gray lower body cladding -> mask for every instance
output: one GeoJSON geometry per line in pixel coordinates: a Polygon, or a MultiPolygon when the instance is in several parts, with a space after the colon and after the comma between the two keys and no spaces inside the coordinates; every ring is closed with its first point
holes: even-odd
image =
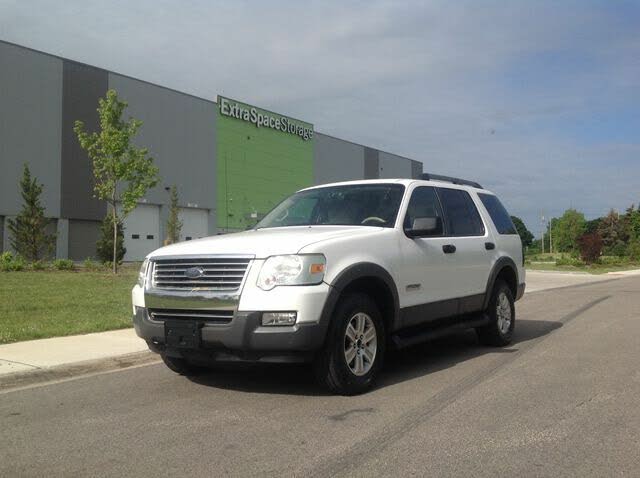
{"type": "Polygon", "coordinates": [[[137,335],[147,341],[152,351],[172,356],[193,358],[200,361],[293,362],[306,362],[323,346],[327,326],[323,324],[297,324],[293,326],[265,327],[261,325],[262,312],[236,312],[232,320],[226,324],[209,324],[204,320],[200,327],[201,340],[198,347],[182,348],[167,347],[165,337],[165,322],[150,319],[148,309],[143,307],[136,307],[133,322],[137,335]]]}

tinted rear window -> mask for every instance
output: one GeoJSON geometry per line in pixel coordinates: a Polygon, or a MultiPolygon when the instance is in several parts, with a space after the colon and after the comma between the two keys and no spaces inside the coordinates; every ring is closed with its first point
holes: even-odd
{"type": "Polygon", "coordinates": [[[489,194],[479,193],[478,195],[489,214],[499,234],[517,234],[517,231],[513,223],[509,214],[497,197],[489,194]]]}
{"type": "Polygon", "coordinates": [[[436,188],[444,210],[445,219],[447,226],[446,234],[453,236],[478,236],[484,234],[484,226],[476,207],[468,193],[463,190],[440,188],[436,188]]]}

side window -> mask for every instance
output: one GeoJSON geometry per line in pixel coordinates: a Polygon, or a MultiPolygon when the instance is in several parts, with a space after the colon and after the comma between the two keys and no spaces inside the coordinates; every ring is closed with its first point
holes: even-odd
{"type": "Polygon", "coordinates": [[[489,214],[499,234],[517,234],[517,231],[513,223],[509,214],[497,197],[491,194],[479,193],[478,195],[489,214]]]}
{"type": "Polygon", "coordinates": [[[434,187],[421,186],[414,189],[408,206],[403,225],[404,229],[409,229],[413,225],[413,220],[417,218],[434,217],[438,218],[439,228],[434,232],[433,236],[442,236],[444,231],[443,228],[443,215],[434,187]]]}
{"type": "Polygon", "coordinates": [[[436,188],[444,210],[447,234],[453,236],[477,236],[484,235],[484,226],[476,207],[467,191],[462,190],[443,188],[436,188]]]}

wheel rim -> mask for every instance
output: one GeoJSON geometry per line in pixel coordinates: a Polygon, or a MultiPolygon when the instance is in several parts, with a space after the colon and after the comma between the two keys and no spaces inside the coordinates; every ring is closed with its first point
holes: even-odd
{"type": "Polygon", "coordinates": [[[498,327],[501,333],[504,334],[508,333],[511,326],[512,318],[512,314],[511,305],[507,296],[505,292],[501,292],[498,297],[496,309],[497,315],[497,321],[498,327]]]}
{"type": "Polygon", "coordinates": [[[352,373],[357,376],[362,376],[369,372],[375,361],[377,349],[377,332],[373,321],[370,316],[361,312],[356,314],[350,319],[346,328],[344,340],[344,354],[347,365],[352,373]]]}

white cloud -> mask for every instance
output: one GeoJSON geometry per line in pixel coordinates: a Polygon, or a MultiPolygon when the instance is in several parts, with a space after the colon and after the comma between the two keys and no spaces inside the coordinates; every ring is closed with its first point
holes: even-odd
{"type": "Polygon", "coordinates": [[[594,115],[615,113],[616,108],[640,107],[640,12],[622,4],[587,4],[583,2],[327,2],[84,1],[3,2],[0,6],[0,38],[107,68],[211,99],[219,92],[314,122],[318,130],[424,161],[427,170],[477,179],[498,191],[516,214],[521,214],[534,230],[540,209],[557,214],[569,206],[581,208],[592,216],[613,207],[622,208],[640,198],[635,179],[640,171],[638,138],[599,138],[597,144],[574,132],[594,115]]]}

